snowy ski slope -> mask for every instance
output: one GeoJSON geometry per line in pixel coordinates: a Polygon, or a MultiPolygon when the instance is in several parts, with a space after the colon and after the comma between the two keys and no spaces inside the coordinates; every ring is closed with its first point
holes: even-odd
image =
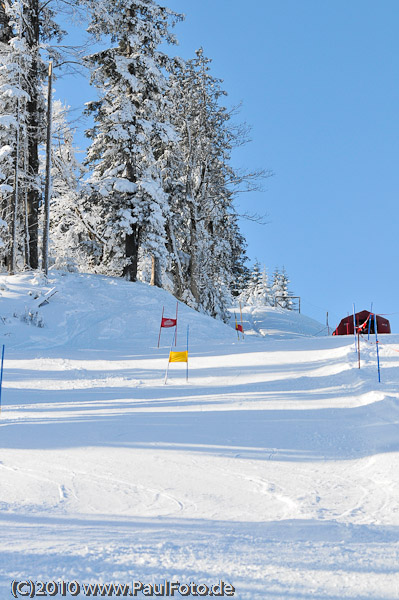
{"type": "Polygon", "coordinates": [[[185,364],[171,364],[167,386],[163,381],[173,329],[163,329],[160,349],[157,344],[162,305],[170,318],[175,314],[176,299],[161,290],[102,276],[52,273],[49,282],[29,274],[0,278],[0,335],[6,348],[0,426],[0,600],[11,598],[12,580],[126,583],[136,580],[157,584],[165,579],[210,584],[222,580],[234,586],[239,600],[395,600],[399,599],[399,335],[386,336],[381,342],[382,383],[377,382],[375,346],[361,342],[362,368],[358,370],[353,338],[318,335],[323,325],[287,311],[244,309],[243,319],[248,330],[244,341],[238,341],[234,329],[179,304],[178,349],[185,350],[186,326],[190,324],[189,381],[185,382],[185,364]],[[55,286],[57,293],[39,310],[42,294],[55,286]],[[30,312],[43,328],[21,321],[30,312]]]}

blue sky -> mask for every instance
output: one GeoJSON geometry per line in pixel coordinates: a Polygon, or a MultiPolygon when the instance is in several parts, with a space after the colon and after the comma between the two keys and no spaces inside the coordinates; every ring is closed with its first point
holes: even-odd
{"type": "MultiPolygon", "coordinates": [[[[251,126],[251,142],[234,154],[235,165],[248,169],[263,168],[272,170],[275,175],[264,182],[264,190],[240,197],[238,212],[267,213],[268,224],[263,226],[243,220],[240,225],[248,243],[248,256],[267,266],[271,275],[276,266],[287,268],[293,294],[301,296],[302,312],[324,322],[327,310],[333,326],[352,309],[354,301],[357,309],[369,309],[371,301],[378,313],[399,313],[399,286],[396,272],[398,207],[399,113],[399,5],[395,0],[377,3],[367,0],[322,2],[317,0],[209,0],[168,0],[167,6],[186,15],[185,21],[175,28],[180,45],[173,52],[189,59],[200,45],[212,62],[212,74],[223,79],[223,87],[228,92],[227,107],[242,103],[239,119],[251,126]]],[[[89,98],[83,84],[75,80],[74,87],[60,81],[56,85],[59,95],[75,108],[89,98]]],[[[394,330],[399,332],[398,314],[390,317],[394,330]]]]}

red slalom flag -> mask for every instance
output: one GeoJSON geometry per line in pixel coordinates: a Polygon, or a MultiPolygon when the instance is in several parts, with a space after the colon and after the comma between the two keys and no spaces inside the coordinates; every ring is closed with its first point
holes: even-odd
{"type": "Polygon", "coordinates": [[[164,307],[163,307],[159,332],[158,341],[158,348],[159,348],[161,333],[162,328],[168,328],[175,327],[175,333],[174,337],[175,341],[175,346],[177,343],[177,328],[178,306],[178,302],[176,302],[176,314],[175,318],[170,318],[164,317],[164,307]]]}
{"type": "Polygon", "coordinates": [[[161,327],[167,328],[176,326],[177,323],[177,319],[167,318],[162,318],[161,323],[161,327]]]}
{"type": "Polygon", "coordinates": [[[237,318],[235,313],[234,312],[235,320],[235,329],[237,332],[237,336],[239,340],[239,333],[240,331],[243,336],[243,329],[242,325],[238,323],[237,318]]]}

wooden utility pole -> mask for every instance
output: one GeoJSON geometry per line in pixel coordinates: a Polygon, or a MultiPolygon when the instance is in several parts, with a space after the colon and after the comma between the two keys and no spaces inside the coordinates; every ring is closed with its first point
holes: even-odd
{"type": "Polygon", "coordinates": [[[47,126],[46,149],[46,174],[45,181],[44,204],[43,244],[42,265],[42,269],[47,277],[48,273],[48,258],[49,236],[50,203],[51,189],[51,144],[52,122],[52,62],[49,63],[48,78],[48,92],[47,115],[47,126]]]}

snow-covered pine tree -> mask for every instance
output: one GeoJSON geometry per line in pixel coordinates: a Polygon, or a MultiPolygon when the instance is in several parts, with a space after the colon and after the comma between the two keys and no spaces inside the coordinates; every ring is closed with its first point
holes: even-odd
{"type": "Polygon", "coordinates": [[[264,265],[262,270],[259,261],[255,261],[252,271],[249,276],[246,284],[239,297],[240,301],[244,304],[264,306],[274,306],[274,295],[269,283],[269,279],[266,267],[264,265]]]}
{"type": "Polygon", "coordinates": [[[280,301],[280,297],[282,293],[281,284],[281,275],[279,269],[276,267],[273,273],[271,290],[272,294],[273,302],[275,306],[278,306],[280,301]]]}
{"type": "Polygon", "coordinates": [[[293,304],[291,299],[292,293],[288,288],[289,282],[288,276],[286,271],[284,266],[280,275],[280,282],[281,294],[282,298],[280,301],[280,306],[289,310],[292,310],[292,306],[293,304]]]}
{"type": "Polygon", "coordinates": [[[258,304],[260,293],[262,274],[261,270],[260,263],[256,260],[251,271],[247,285],[241,296],[241,301],[245,304],[254,305],[258,304]]]}
{"type": "MultiPolygon", "coordinates": [[[[76,157],[76,149],[73,143],[74,132],[68,122],[69,107],[62,104],[59,100],[55,100],[53,104],[52,131],[51,185],[52,189],[50,211],[50,261],[58,268],[71,271],[80,270],[87,270],[90,257],[97,251],[99,245],[92,232],[89,224],[90,216],[84,214],[79,186],[84,173],[84,169],[76,157]]],[[[44,170],[43,162],[40,170],[44,170]]]]}
{"type": "Polygon", "coordinates": [[[173,250],[172,271],[176,282],[175,293],[185,302],[214,316],[225,318],[227,306],[231,303],[231,292],[241,266],[244,249],[243,238],[239,233],[233,203],[234,191],[230,184],[236,177],[229,163],[231,150],[236,140],[229,122],[230,115],[220,102],[225,93],[221,88],[221,81],[210,74],[210,59],[206,58],[201,48],[194,59],[187,61],[176,61],[174,71],[170,79],[170,97],[174,105],[173,122],[180,138],[174,157],[176,172],[180,174],[179,179],[172,182],[170,194],[171,214],[169,224],[170,245],[173,250]]]}
{"type": "Polygon", "coordinates": [[[285,268],[280,272],[278,268],[276,268],[273,274],[272,294],[274,298],[274,302],[276,306],[290,310],[292,309],[292,300],[290,299],[292,295],[288,288],[289,280],[285,268]]]}
{"type": "Polygon", "coordinates": [[[6,225],[3,229],[5,242],[0,249],[1,257],[1,264],[8,267],[13,272],[16,268],[16,263],[19,256],[19,247],[18,240],[23,239],[21,230],[22,200],[27,188],[27,174],[26,170],[27,158],[27,102],[29,98],[28,92],[27,73],[29,69],[30,57],[25,38],[22,34],[22,2],[7,3],[1,4],[1,13],[0,54],[1,58],[0,73],[0,182],[1,216],[6,225]]]}
{"type": "MultiPolygon", "coordinates": [[[[1,4],[0,16],[2,65],[0,75],[0,101],[3,117],[0,123],[0,136],[1,140],[0,161],[2,192],[2,211],[9,230],[13,232],[13,239],[18,241],[19,247],[9,242],[10,256],[7,260],[10,269],[14,270],[23,245],[25,252],[25,264],[32,268],[38,268],[38,251],[39,209],[41,198],[41,182],[39,172],[39,147],[45,136],[45,90],[43,85],[47,77],[47,60],[48,52],[52,52],[47,45],[52,38],[60,40],[63,33],[54,20],[55,9],[51,8],[53,0],[4,0],[1,4]],[[8,195],[12,194],[12,206],[5,210],[8,195]]],[[[78,0],[68,0],[69,4],[76,4],[78,0]]]]}
{"type": "Polygon", "coordinates": [[[92,71],[91,81],[99,91],[99,100],[88,103],[88,112],[94,116],[95,126],[87,133],[92,141],[87,157],[87,163],[93,170],[90,180],[91,189],[88,199],[91,209],[98,217],[96,226],[97,234],[104,242],[102,261],[98,268],[104,272],[124,276],[133,282],[137,278],[140,258],[152,257],[155,284],[161,285],[161,269],[167,262],[165,220],[168,214],[168,198],[163,188],[164,153],[176,135],[170,124],[170,109],[166,97],[167,81],[165,73],[171,60],[159,48],[160,44],[175,41],[169,30],[180,16],[150,0],[104,0],[100,3],[88,0],[92,15],[89,31],[99,37],[110,36],[114,46],[86,57],[86,61],[92,71]]]}
{"type": "Polygon", "coordinates": [[[230,228],[231,233],[230,240],[231,240],[232,262],[233,282],[232,293],[233,297],[238,297],[245,288],[248,283],[250,275],[250,270],[247,266],[246,263],[248,259],[246,252],[247,244],[245,239],[239,230],[238,219],[237,215],[232,215],[231,219],[230,228]]]}
{"type": "Polygon", "coordinates": [[[274,304],[269,283],[269,279],[266,267],[264,266],[262,270],[259,286],[259,300],[262,305],[272,305],[274,304]]]}
{"type": "MultiPolygon", "coordinates": [[[[29,71],[27,75],[29,99],[27,103],[28,145],[28,153],[27,169],[30,182],[27,193],[26,202],[29,252],[28,253],[28,264],[33,270],[39,267],[39,213],[42,191],[40,175],[40,146],[45,140],[45,122],[46,118],[45,109],[47,87],[48,59],[49,54],[58,58],[59,53],[48,46],[53,38],[59,43],[65,33],[55,21],[55,15],[58,10],[58,5],[63,3],[49,0],[22,0],[23,4],[24,26],[23,32],[31,58],[29,71]]],[[[77,4],[77,0],[70,0],[70,4],[77,4]]]]}
{"type": "Polygon", "coordinates": [[[40,29],[41,22],[40,13],[40,0],[31,0],[26,7],[24,2],[24,20],[26,24],[23,33],[26,39],[31,58],[29,70],[27,74],[29,99],[27,103],[27,113],[28,135],[27,141],[28,151],[28,161],[27,168],[30,180],[30,184],[27,194],[26,202],[28,230],[28,263],[31,268],[37,269],[39,265],[39,251],[38,247],[39,229],[39,209],[41,197],[41,183],[39,175],[40,164],[39,157],[39,147],[45,138],[45,98],[43,85],[47,75],[47,70],[40,53],[40,44],[41,40],[40,29]]]}

